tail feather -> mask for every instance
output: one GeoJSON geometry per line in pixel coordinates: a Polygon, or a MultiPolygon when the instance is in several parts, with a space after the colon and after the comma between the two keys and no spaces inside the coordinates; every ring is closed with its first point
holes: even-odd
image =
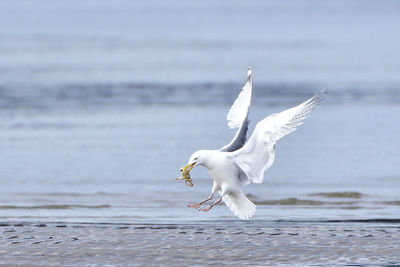
{"type": "Polygon", "coordinates": [[[250,201],[244,194],[243,192],[238,192],[240,193],[234,192],[236,193],[228,193],[224,195],[223,195],[222,199],[224,202],[234,214],[238,217],[243,220],[247,220],[253,216],[256,210],[256,208],[255,204],[250,201]]]}

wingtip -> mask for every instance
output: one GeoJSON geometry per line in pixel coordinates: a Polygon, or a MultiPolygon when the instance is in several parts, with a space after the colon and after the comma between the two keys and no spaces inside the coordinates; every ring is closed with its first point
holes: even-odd
{"type": "Polygon", "coordinates": [[[322,88],[314,97],[310,99],[312,101],[309,103],[314,103],[312,104],[317,105],[319,104],[325,100],[327,94],[327,90],[326,88],[322,88]]]}
{"type": "Polygon", "coordinates": [[[248,70],[248,76],[251,76],[251,67],[249,65],[248,70]]]}
{"type": "Polygon", "coordinates": [[[319,93],[321,100],[322,101],[326,98],[327,94],[327,88],[322,88],[319,93]]]}

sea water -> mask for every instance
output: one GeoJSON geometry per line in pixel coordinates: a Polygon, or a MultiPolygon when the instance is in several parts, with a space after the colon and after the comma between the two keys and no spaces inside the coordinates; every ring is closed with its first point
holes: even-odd
{"type": "Polygon", "coordinates": [[[398,219],[400,203],[400,139],[398,135],[400,131],[400,62],[398,26],[400,22],[398,2],[342,1],[329,2],[309,1],[254,1],[246,4],[240,1],[185,3],[174,1],[28,1],[5,1],[0,4],[0,221],[142,222],[171,222],[236,219],[225,206],[217,206],[207,213],[187,208],[185,204],[197,202],[209,195],[213,183],[205,169],[198,167],[191,172],[194,188],[186,188],[183,182],[174,181],[180,170],[195,150],[219,148],[228,143],[235,134],[226,125],[225,116],[244,82],[248,66],[253,66],[254,82],[253,102],[250,113],[250,133],[258,121],[268,115],[301,103],[324,87],[328,88],[327,98],[298,129],[277,143],[275,164],[265,173],[264,183],[245,187],[244,191],[257,206],[256,220],[319,220],[398,219]]]}

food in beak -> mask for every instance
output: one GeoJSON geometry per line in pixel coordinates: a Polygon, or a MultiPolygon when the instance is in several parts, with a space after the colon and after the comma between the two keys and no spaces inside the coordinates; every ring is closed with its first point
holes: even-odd
{"type": "Polygon", "coordinates": [[[184,180],[185,182],[186,187],[189,186],[189,187],[193,187],[192,179],[191,178],[189,173],[194,167],[196,163],[192,163],[180,168],[181,175],[182,176],[175,179],[176,180],[184,180]]]}

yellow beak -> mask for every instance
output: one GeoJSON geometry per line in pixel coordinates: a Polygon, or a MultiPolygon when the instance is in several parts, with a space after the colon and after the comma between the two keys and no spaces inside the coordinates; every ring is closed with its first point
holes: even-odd
{"type": "Polygon", "coordinates": [[[193,169],[197,162],[193,162],[195,163],[188,164],[183,168],[182,172],[186,172],[188,173],[193,169]]]}

